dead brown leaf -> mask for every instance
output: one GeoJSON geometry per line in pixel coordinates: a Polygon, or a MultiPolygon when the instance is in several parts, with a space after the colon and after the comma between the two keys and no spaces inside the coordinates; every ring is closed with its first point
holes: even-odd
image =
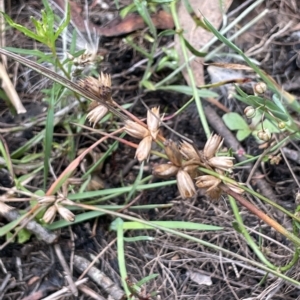
{"type": "MultiPolygon", "coordinates": [[[[71,14],[71,19],[75,26],[82,32],[86,32],[87,26],[91,31],[92,27],[100,36],[110,37],[123,35],[142,29],[146,28],[147,26],[141,16],[132,13],[128,15],[123,19],[118,17],[110,22],[104,26],[98,26],[89,21],[85,25],[85,21],[82,15],[83,8],[73,1],[69,1],[71,14]]],[[[171,29],[175,26],[171,15],[164,11],[161,10],[151,16],[151,19],[154,25],[157,29],[171,29]]],[[[65,5],[64,0],[55,0],[56,4],[64,11],[65,5]]]]}
{"type": "MultiPolygon", "coordinates": [[[[213,38],[213,34],[211,32],[207,31],[201,27],[197,27],[193,19],[186,9],[184,1],[180,1],[178,8],[178,13],[180,26],[184,31],[184,36],[187,40],[194,48],[198,50],[213,38]]],[[[207,18],[211,22],[214,27],[218,28],[222,21],[222,11],[227,11],[233,0],[226,0],[222,1],[216,0],[205,0],[201,1],[195,0],[188,0],[195,13],[198,18],[201,19],[201,14],[207,18]],[[220,5],[221,1],[223,4],[223,9],[221,9],[220,5]]],[[[200,86],[204,84],[204,75],[203,64],[199,63],[199,61],[203,61],[202,57],[196,60],[198,61],[194,60],[189,64],[193,72],[197,86],[200,86]]],[[[175,48],[179,56],[180,64],[183,64],[185,62],[182,51],[178,35],[175,38],[175,48]]],[[[182,72],[182,73],[189,85],[190,83],[189,76],[185,67],[182,72]]],[[[190,52],[189,57],[193,55],[190,52]]]]}

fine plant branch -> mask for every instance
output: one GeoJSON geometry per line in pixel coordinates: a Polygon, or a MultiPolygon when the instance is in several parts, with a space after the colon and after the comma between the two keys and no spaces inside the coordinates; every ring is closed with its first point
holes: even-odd
{"type": "Polygon", "coordinates": [[[251,237],[243,223],[243,221],[239,212],[235,199],[231,196],[229,196],[229,201],[236,220],[238,228],[237,229],[244,237],[249,245],[261,261],[263,263],[270,268],[275,270],[279,270],[283,272],[287,271],[288,270],[293,267],[298,260],[299,258],[299,249],[297,246],[296,248],[292,259],[287,265],[283,266],[277,266],[271,263],[265,256],[251,237]]]}
{"type": "Polygon", "coordinates": [[[196,242],[202,245],[210,248],[216,251],[220,251],[224,254],[231,256],[237,259],[245,262],[255,266],[263,270],[281,278],[300,288],[300,285],[298,281],[291,278],[281,273],[276,270],[271,269],[262,264],[252,260],[246,258],[228,250],[211,243],[205,241],[184,233],[150,222],[117,212],[113,212],[102,208],[78,203],[76,203],[75,206],[85,209],[98,211],[107,214],[124,219],[140,223],[163,231],[188,240],[196,242]]]}
{"type": "Polygon", "coordinates": [[[242,205],[262,220],[267,224],[274,228],[275,230],[283,235],[287,238],[294,243],[297,248],[300,247],[300,239],[295,235],[287,230],[277,222],[261,211],[251,203],[244,198],[244,197],[239,194],[236,193],[229,188],[225,185],[222,185],[221,187],[223,191],[227,194],[231,196],[235,199],[242,205]]]}

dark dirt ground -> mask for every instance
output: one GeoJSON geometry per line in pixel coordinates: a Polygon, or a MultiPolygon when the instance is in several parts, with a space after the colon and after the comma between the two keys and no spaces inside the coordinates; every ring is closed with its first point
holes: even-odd
{"type": "MultiPolygon", "coordinates": [[[[256,268],[195,243],[158,231],[134,232],[131,236],[148,235],[154,237],[154,241],[129,243],[125,247],[127,270],[133,283],[153,273],[159,273],[158,277],[145,285],[147,292],[159,292],[153,299],[221,300],[230,299],[300,299],[300,289],[270,275],[264,278],[264,273],[256,268]],[[199,284],[190,278],[190,273],[206,275],[212,279],[212,285],[199,284]]],[[[65,275],[53,245],[48,245],[33,236],[26,244],[10,243],[0,251],[0,300],[20,299],[109,299],[107,293],[90,279],[76,296],[63,294],[55,298],[49,296],[66,286],[65,275]],[[91,290],[98,294],[92,296],[91,290]]],[[[253,13],[257,14],[265,8],[270,9],[266,17],[235,41],[248,55],[262,63],[261,67],[288,91],[300,97],[300,28],[293,35],[288,28],[283,29],[290,19],[300,23],[300,1],[268,0],[253,13]]],[[[243,238],[232,226],[233,216],[226,199],[212,201],[200,192],[197,197],[184,201],[180,200],[175,185],[164,188],[142,192],[138,204],[160,204],[173,203],[172,207],[161,210],[125,212],[146,220],[181,220],[221,226],[225,229],[218,233],[202,232],[193,232],[192,235],[220,246],[249,259],[258,260],[243,238]]],[[[137,116],[145,117],[146,109],[139,103],[140,98],[149,106],[159,105],[170,113],[174,112],[189,99],[176,93],[142,91],[138,86],[143,74],[143,66],[130,72],[126,70],[144,58],[122,41],[123,36],[101,38],[100,44],[106,54],[100,70],[112,74],[114,98],[121,104],[136,101],[132,110],[137,116]]],[[[120,285],[115,233],[107,230],[113,218],[107,216],[59,230],[59,245],[68,264],[75,254],[91,260],[103,250],[102,255],[94,266],[99,269],[116,284],[120,285]]],[[[251,181],[252,187],[292,211],[295,207],[295,196],[299,188],[284,160],[277,165],[262,162],[251,181]]],[[[258,241],[259,236],[255,232],[260,231],[269,238],[263,240],[263,251],[272,263],[283,265],[292,259],[291,244],[282,236],[241,207],[241,212],[245,225],[252,230],[251,236],[258,241]]],[[[135,151],[121,145],[117,153],[113,154],[105,164],[100,176],[105,182],[106,187],[116,187],[122,184],[132,184],[138,173],[138,163],[133,160],[135,151]],[[124,173],[120,179],[120,169],[124,173]]],[[[204,147],[205,135],[194,113],[195,108],[191,107],[167,125],[194,141],[198,147],[204,147]]],[[[29,93],[37,79],[28,82],[28,78],[21,76],[17,81],[17,89],[25,106],[32,115],[43,114],[41,101],[42,95],[38,89],[29,93]]],[[[234,139],[224,128],[221,117],[224,113],[206,103],[206,112],[212,129],[223,136],[227,147],[235,147],[231,144],[234,139]]],[[[28,23],[30,7],[40,9],[39,1],[10,1],[11,16],[22,24],[28,23]]],[[[38,132],[42,127],[34,126],[15,135],[11,133],[1,133],[8,146],[12,153],[38,132]]],[[[22,124],[27,121],[28,115],[11,117],[5,104],[0,99],[0,128],[22,124]]],[[[7,46],[22,47],[29,43],[23,36],[10,29],[6,36],[7,46]]],[[[251,199],[258,206],[286,226],[290,226],[289,220],[283,219],[281,215],[262,203],[251,199]]],[[[76,139],[76,146],[87,147],[97,139],[97,135],[90,136],[84,131],[76,139]]],[[[250,154],[255,155],[262,152],[251,137],[240,145],[250,154]]],[[[232,110],[242,111],[241,103],[228,101],[226,93],[220,96],[220,101],[232,110]]],[[[0,168],[0,186],[12,187],[4,167],[0,168]]],[[[17,76],[25,71],[23,67],[9,60],[9,71],[17,76]]],[[[300,280],[300,266],[298,262],[287,274],[296,280],[300,280]]],[[[299,162],[288,156],[294,174],[299,181],[299,162]]],[[[27,185],[34,191],[42,186],[41,175],[27,185]]],[[[286,146],[286,153],[299,151],[299,141],[294,141],[286,146]]],[[[241,168],[236,171],[240,181],[246,181],[250,171],[241,168]]],[[[56,174],[60,173],[70,162],[65,158],[56,165],[56,174]]],[[[61,129],[58,125],[55,129],[56,142],[60,140],[61,129]]],[[[171,37],[160,40],[160,47],[172,42],[171,37]]],[[[157,81],[167,75],[165,71],[152,76],[157,81]]],[[[109,200],[108,204],[121,204],[124,198],[109,200]]],[[[243,1],[233,1],[232,12],[241,5],[243,1]]],[[[73,268],[73,281],[77,280],[81,272],[73,268]]],[[[7,220],[0,216],[0,226],[7,224],[7,220]]],[[[17,208],[25,208],[24,203],[14,203],[17,208]]],[[[100,21],[92,13],[92,22],[100,21]]],[[[145,174],[150,174],[151,160],[145,174]]],[[[135,36],[139,36],[142,31],[136,31],[135,36]]],[[[1,244],[5,242],[5,238],[0,238],[1,244]]],[[[184,83],[183,79],[179,77],[178,82],[184,83]]],[[[230,19],[236,16],[233,12],[230,19]]]]}

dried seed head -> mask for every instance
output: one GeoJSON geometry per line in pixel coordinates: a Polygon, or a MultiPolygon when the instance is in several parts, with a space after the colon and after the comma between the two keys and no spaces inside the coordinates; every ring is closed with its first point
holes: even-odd
{"type": "Polygon", "coordinates": [[[143,138],[141,142],[140,142],[136,151],[135,157],[139,160],[139,162],[143,161],[148,159],[150,154],[152,143],[152,137],[150,136],[145,136],[147,137],[143,138]]]}
{"type": "Polygon", "coordinates": [[[151,135],[154,138],[152,139],[156,139],[157,135],[159,131],[160,122],[161,122],[159,114],[159,107],[153,107],[152,109],[147,111],[147,125],[151,135]]]}
{"type": "Polygon", "coordinates": [[[152,172],[154,176],[161,178],[167,179],[176,175],[178,171],[179,168],[175,166],[172,164],[159,164],[161,165],[157,165],[154,167],[152,172]]]}
{"type": "Polygon", "coordinates": [[[241,194],[245,191],[239,187],[237,183],[235,184],[230,183],[226,182],[224,182],[225,184],[226,185],[233,191],[238,194],[241,194]]]}
{"type": "Polygon", "coordinates": [[[193,145],[188,143],[189,142],[183,141],[180,146],[180,151],[182,155],[183,155],[185,159],[189,160],[193,160],[197,161],[200,160],[199,154],[198,152],[193,145]]]}
{"type": "Polygon", "coordinates": [[[204,157],[207,159],[209,159],[213,157],[221,146],[223,142],[221,136],[215,134],[214,136],[213,133],[207,141],[203,150],[204,157]]]}
{"type": "Polygon", "coordinates": [[[57,208],[56,205],[53,205],[49,207],[44,214],[42,220],[46,223],[52,223],[54,220],[57,212],[57,208]]]}
{"type": "Polygon", "coordinates": [[[261,94],[265,93],[267,89],[267,85],[263,82],[259,82],[255,84],[254,87],[254,92],[257,94],[261,94]]]}
{"type": "Polygon", "coordinates": [[[199,165],[195,164],[189,164],[189,162],[187,162],[182,169],[188,173],[193,179],[197,177],[198,175],[199,177],[199,171],[198,169],[199,165]]]}
{"type": "Polygon", "coordinates": [[[211,175],[202,175],[197,178],[196,185],[197,187],[207,189],[207,192],[212,191],[210,190],[216,189],[221,182],[221,180],[220,179],[215,177],[211,175]]]}
{"type": "Polygon", "coordinates": [[[270,140],[271,138],[271,134],[268,129],[262,129],[264,130],[259,130],[257,133],[257,137],[261,140],[266,142],[270,140]]]}
{"type": "Polygon", "coordinates": [[[180,167],[182,163],[182,156],[176,143],[173,141],[169,139],[164,142],[165,150],[166,154],[171,162],[176,166],[180,167]]]}
{"type": "Polygon", "coordinates": [[[135,122],[130,120],[126,120],[125,123],[125,132],[131,136],[139,139],[143,139],[145,137],[150,135],[148,129],[141,125],[135,122]]]}
{"type": "Polygon", "coordinates": [[[245,113],[246,117],[250,119],[255,117],[256,113],[256,109],[252,106],[247,106],[244,110],[244,115],[245,113]]]}
{"type": "Polygon", "coordinates": [[[214,200],[215,198],[215,200],[219,199],[222,193],[222,191],[219,187],[217,187],[215,188],[208,191],[207,189],[206,194],[209,198],[214,200]]]}
{"type": "Polygon", "coordinates": [[[101,105],[99,105],[96,107],[88,113],[86,117],[89,121],[89,122],[93,124],[93,128],[108,112],[108,110],[105,106],[101,105]]]}
{"type": "Polygon", "coordinates": [[[59,205],[56,205],[57,207],[58,212],[64,220],[68,221],[69,222],[73,222],[75,218],[75,215],[68,209],[63,206],[59,205]]]}
{"type": "Polygon", "coordinates": [[[79,81],[79,86],[87,90],[92,93],[106,102],[110,102],[112,101],[111,96],[111,79],[110,75],[101,73],[97,79],[91,76],[87,77],[84,79],[79,81]]]}
{"type": "Polygon", "coordinates": [[[48,196],[44,196],[40,197],[37,199],[39,203],[40,204],[44,204],[48,205],[53,203],[57,200],[56,196],[52,195],[48,196]]]}
{"type": "Polygon", "coordinates": [[[209,162],[208,162],[211,167],[216,168],[220,170],[226,171],[230,173],[232,172],[233,162],[234,158],[232,157],[218,156],[220,157],[213,157],[209,159],[209,162]]]}
{"type": "Polygon", "coordinates": [[[102,72],[101,72],[98,78],[98,80],[100,84],[101,85],[105,87],[111,88],[111,76],[109,74],[105,74],[102,72]]]}
{"type": "Polygon", "coordinates": [[[194,183],[192,179],[189,174],[185,171],[181,169],[179,169],[176,176],[177,182],[177,186],[180,194],[183,199],[189,198],[195,195],[196,193],[196,191],[194,183]]]}
{"type": "Polygon", "coordinates": [[[91,111],[95,108],[100,105],[99,102],[98,102],[94,100],[93,101],[89,103],[88,108],[89,113],[91,111]]]}
{"type": "Polygon", "coordinates": [[[8,205],[1,201],[0,202],[0,210],[1,214],[5,214],[11,210],[11,209],[15,209],[14,208],[8,205]]]}
{"type": "Polygon", "coordinates": [[[98,175],[92,174],[92,177],[88,184],[86,188],[86,191],[96,191],[101,190],[105,188],[105,183],[98,175]]]}
{"type": "Polygon", "coordinates": [[[281,154],[279,154],[274,156],[270,155],[269,157],[271,166],[272,165],[278,165],[281,161],[282,159],[281,154]]]}
{"type": "Polygon", "coordinates": [[[95,78],[90,76],[83,79],[79,80],[78,85],[79,83],[79,86],[98,96],[99,92],[98,84],[98,80],[95,78]]]}

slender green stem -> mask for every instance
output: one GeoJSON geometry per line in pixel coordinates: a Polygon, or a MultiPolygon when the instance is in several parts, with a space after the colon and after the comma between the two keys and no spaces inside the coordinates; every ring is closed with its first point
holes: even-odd
{"type": "Polygon", "coordinates": [[[210,134],[210,130],[207,121],[203,108],[201,100],[198,93],[194,76],[192,71],[188,63],[189,60],[188,51],[185,45],[183,35],[183,31],[179,23],[178,17],[176,9],[176,1],[172,1],[170,5],[171,11],[173,17],[176,30],[179,37],[180,42],[184,59],[187,65],[186,67],[187,69],[188,75],[190,79],[190,83],[193,91],[193,94],[197,108],[200,120],[207,138],[209,138],[210,134]]]}

